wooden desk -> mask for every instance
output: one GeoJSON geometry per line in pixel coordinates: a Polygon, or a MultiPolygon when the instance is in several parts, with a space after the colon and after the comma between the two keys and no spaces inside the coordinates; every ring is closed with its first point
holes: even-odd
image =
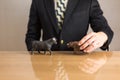
{"type": "Polygon", "coordinates": [[[95,52],[90,54],[80,55],[76,55],[71,52],[53,52],[53,54],[52,56],[48,55],[44,55],[40,54],[41,55],[35,54],[36,55],[31,55],[27,52],[7,52],[3,51],[5,52],[0,52],[0,80],[120,80],[120,53],[119,51],[115,52],[95,52]]]}

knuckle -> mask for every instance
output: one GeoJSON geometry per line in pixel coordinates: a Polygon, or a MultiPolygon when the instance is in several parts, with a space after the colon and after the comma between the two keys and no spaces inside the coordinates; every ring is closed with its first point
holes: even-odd
{"type": "Polygon", "coordinates": [[[91,45],[91,41],[89,40],[85,43],[89,45],[90,43],[91,45]]]}

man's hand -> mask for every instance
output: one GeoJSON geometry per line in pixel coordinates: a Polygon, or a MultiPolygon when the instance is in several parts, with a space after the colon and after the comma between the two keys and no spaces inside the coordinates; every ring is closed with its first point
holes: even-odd
{"type": "Polygon", "coordinates": [[[103,46],[103,45],[107,40],[108,39],[107,35],[103,32],[99,32],[95,33],[96,32],[92,32],[88,34],[79,41],[78,45],[80,46],[80,50],[83,50],[85,52],[91,52],[98,48],[103,46]]]}

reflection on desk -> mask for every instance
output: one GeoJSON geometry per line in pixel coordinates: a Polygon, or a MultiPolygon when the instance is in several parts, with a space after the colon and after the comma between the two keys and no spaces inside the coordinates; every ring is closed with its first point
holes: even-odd
{"type": "Polygon", "coordinates": [[[52,56],[46,55],[47,56],[43,55],[40,55],[38,59],[38,55],[35,55],[31,56],[31,60],[34,71],[37,77],[41,80],[49,80],[47,79],[54,80],[78,80],[82,79],[87,80],[94,80],[95,76],[96,76],[97,72],[106,62],[111,56],[113,54],[109,53],[95,53],[87,54],[77,55],[73,54],[70,52],[61,52],[63,54],[60,54],[60,52],[59,52],[54,53],[52,56]]]}
{"type": "Polygon", "coordinates": [[[113,52],[94,52],[90,54],[85,54],[77,55],[72,52],[66,51],[68,52],[60,51],[53,52],[53,55],[47,55],[39,54],[31,55],[27,52],[17,51],[9,52],[5,51],[7,52],[0,52],[0,80],[114,80],[120,80],[120,75],[119,77],[120,71],[120,53],[119,51],[113,52]]]}

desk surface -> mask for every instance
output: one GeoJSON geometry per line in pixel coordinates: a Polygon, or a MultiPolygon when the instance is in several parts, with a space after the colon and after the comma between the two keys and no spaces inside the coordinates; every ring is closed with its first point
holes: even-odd
{"type": "Polygon", "coordinates": [[[74,52],[53,52],[52,56],[48,55],[39,54],[31,55],[27,52],[16,52],[18,51],[10,52],[4,51],[3,53],[1,50],[0,55],[0,80],[81,80],[114,80],[120,80],[120,53],[119,51],[113,52],[96,52],[89,54],[84,54],[78,55],[72,53],[74,52]]]}

